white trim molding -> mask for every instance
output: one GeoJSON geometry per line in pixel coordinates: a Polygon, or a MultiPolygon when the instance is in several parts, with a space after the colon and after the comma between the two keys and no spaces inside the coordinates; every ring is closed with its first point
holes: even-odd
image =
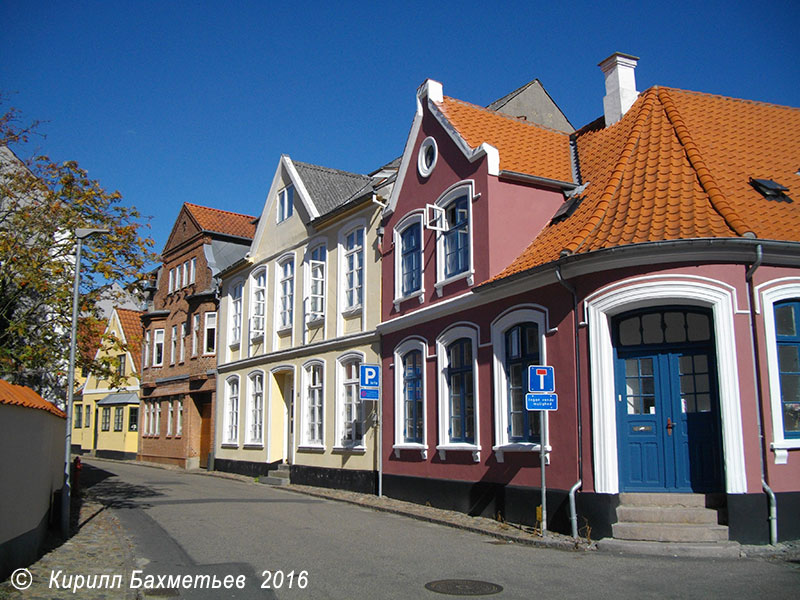
{"type": "Polygon", "coordinates": [[[709,307],[713,314],[719,390],[723,457],[726,491],[730,493],[747,493],[747,487],[734,321],[736,311],[736,298],[728,284],[707,279],[691,278],[678,275],[672,277],[640,277],[615,283],[600,290],[586,300],[585,306],[589,328],[589,347],[591,367],[591,396],[593,420],[593,439],[595,492],[600,493],[619,494],[619,484],[614,369],[614,354],[611,331],[611,320],[614,315],[640,308],[676,304],[709,307]]]}
{"type": "Polygon", "coordinates": [[[404,216],[393,228],[394,258],[394,295],[393,302],[395,310],[399,310],[400,303],[413,298],[418,298],[420,305],[424,302],[425,289],[424,282],[424,248],[425,214],[423,209],[416,209],[404,216]],[[403,295],[402,248],[402,236],[406,229],[415,225],[420,227],[420,245],[419,249],[420,265],[420,286],[418,290],[413,291],[407,295],[403,295]]]}
{"type": "Polygon", "coordinates": [[[396,457],[400,458],[400,450],[414,450],[419,451],[423,460],[427,459],[428,454],[427,417],[427,376],[428,342],[422,337],[412,337],[404,340],[396,346],[393,353],[394,357],[394,442],[393,447],[396,457]],[[422,442],[406,442],[404,434],[405,410],[404,381],[404,374],[403,357],[410,352],[416,350],[421,352],[421,377],[423,436],[422,442]]]}
{"type": "Polygon", "coordinates": [[[468,266],[466,270],[449,277],[445,275],[445,231],[436,231],[436,278],[435,289],[438,296],[442,295],[444,287],[448,284],[459,280],[466,279],[469,286],[474,285],[474,221],[472,205],[476,197],[474,180],[461,180],[447,188],[436,201],[435,205],[446,210],[447,205],[466,195],[468,216],[468,266]]]}

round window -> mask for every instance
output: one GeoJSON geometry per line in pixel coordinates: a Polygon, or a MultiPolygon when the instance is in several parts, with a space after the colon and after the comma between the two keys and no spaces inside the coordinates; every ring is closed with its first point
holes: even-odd
{"type": "Polygon", "coordinates": [[[428,177],[432,172],[436,164],[438,156],[438,150],[436,142],[433,137],[427,137],[422,143],[419,150],[418,159],[418,171],[422,177],[428,177]]]}

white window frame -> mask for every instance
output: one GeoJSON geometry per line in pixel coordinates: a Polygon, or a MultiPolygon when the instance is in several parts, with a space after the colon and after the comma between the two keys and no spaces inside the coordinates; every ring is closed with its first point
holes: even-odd
{"type": "Polygon", "coordinates": [[[190,261],[189,278],[189,284],[194,284],[196,281],[196,268],[197,258],[193,257],[190,261]]]}
{"type": "Polygon", "coordinates": [[[143,358],[142,363],[143,368],[148,368],[149,364],[150,353],[151,347],[151,333],[149,329],[145,331],[144,338],[143,358]]]}
{"type": "Polygon", "coordinates": [[[290,218],[293,214],[293,209],[294,189],[293,185],[289,184],[277,193],[277,223],[281,223],[290,218]]]}
{"type": "Polygon", "coordinates": [[[263,339],[266,331],[267,282],[267,269],[265,265],[255,270],[250,277],[250,309],[251,315],[249,320],[250,326],[250,331],[249,333],[251,341],[256,340],[263,339]]]}
{"type": "MultiPolygon", "coordinates": [[[[364,225],[360,224],[345,230],[343,235],[341,244],[342,256],[341,269],[340,269],[342,281],[342,311],[345,315],[360,312],[364,303],[366,275],[366,255],[367,231],[364,225]],[[348,276],[351,272],[348,266],[348,261],[351,256],[356,256],[360,253],[361,257],[360,273],[361,277],[360,286],[356,285],[349,287],[347,282],[348,276]],[[361,246],[350,250],[347,249],[348,238],[359,231],[361,232],[361,246]],[[356,298],[356,290],[360,289],[360,296],[357,302],[348,303],[348,292],[352,290],[354,301],[356,298]]],[[[359,270],[358,268],[352,271],[353,275],[353,282],[356,283],[356,274],[359,270]]]]}
{"type": "Polygon", "coordinates": [[[230,447],[239,447],[239,412],[241,392],[240,377],[237,375],[232,375],[225,380],[224,428],[223,432],[224,438],[223,446],[230,447]]]}
{"type": "Polygon", "coordinates": [[[474,462],[480,462],[480,408],[478,366],[479,328],[471,323],[459,323],[450,327],[439,335],[436,340],[437,358],[438,415],[439,427],[439,435],[437,449],[442,460],[446,460],[446,451],[462,450],[472,452],[474,462]],[[452,343],[461,338],[469,338],[472,348],[472,361],[475,443],[451,442],[448,431],[450,422],[449,399],[449,384],[446,371],[449,363],[447,355],[447,349],[452,343]]]}
{"type": "Polygon", "coordinates": [[[189,275],[188,268],[189,264],[188,260],[183,263],[182,268],[182,283],[181,288],[185,287],[189,285],[189,275]]]}
{"type": "Polygon", "coordinates": [[[237,281],[231,284],[228,297],[229,305],[229,334],[230,338],[228,342],[229,346],[235,347],[241,343],[243,318],[243,303],[244,285],[243,281],[237,281]]]}
{"type": "Polygon", "coordinates": [[[152,367],[161,367],[164,363],[164,340],[165,330],[161,328],[154,329],[152,367]],[[161,355],[159,360],[158,358],[159,350],[161,355]]]}
{"type": "Polygon", "coordinates": [[[217,311],[210,311],[205,313],[203,341],[203,355],[208,356],[216,354],[217,338],[217,311]],[[214,333],[213,340],[213,349],[208,351],[208,334],[211,329],[214,333]],[[213,325],[208,324],[213,320],[213,325]]]}
{"type": "Polygon", "coordinates": [[[178,330],[177,325],[172,325],[170,331],[171,335],[170,342],[170,365],[174,365],[176,357],[177,352],[178,334],[177,336],[178,330]]]}
{"type": "Polygon", "coordinates": [[[428,342],[422,338],[411,338],[403,341],[394,349],[394,392],[395,408],[394,441],[393,449],[396,457],[400,458],[400,450],[412,450],[419,451],[423,460],[428,458],[428,435],[427,427],[428,423],[427,414],[428,405],[427,400],[427,362],[429,358],[428,353],[428,342]],[[404,442],[404,431],[405,411],[404,376],[403,357],[413,351],[420,351],[422,362],[421,372],[423,429],[423,443],[404,442]]]}
{"type": "Polygon", "coordinates": [[[365,357],[363,352],[351,351],[337,358],[336,365],[336,397],[335,426],[336,434],[335,449],[343,450],[366,451],[365,442],[367,426],[366,419],[366,408],[360,397],[360,369],[356,368],[356,378],[347,379],[346,372],[347,365],[356,362],[364,365],[365,357]],[[354,425],[359,419],[359,414],[362,422],[362,436],[360,440],[344,441],[344,436],[346,424],[346,387],[354,385],[356,389],[354,394],[356,415],[354,425]]]}
{"type": "Polygon", "coordinates": [[[786,438],[784,428],[780,378],[779,373],[774,304],[784,301],[800,299],[800,278],[786,278],[786,279],[768,282],[759,286],[763,314],[765,333],[764,345],[766,350],[769,385],[768,391],[771,410],[771,422],[773,434],[773,440],[769,446],[775,455],[774,459],[776,464],[788,464],[788,451],[800,449],[800,438],[786,438]]]}
{"type": "Polygon", "coordinates": [[[168,412],[167,427],[166,436],[171,437],[173,433],[174,410],[174,406],[172,398],[167,399],[168,408],[168,412]]]}
{"type": "Polygon", "coordinates": [[[394,304],[395,310],[399,310],[400,303],[413,298],[418,298],[421,305],[424,301],[425,289],[424,268],[425,264],[424,257],[425,219],[424,213],[420,211],[415,211],[403,217],[394,228],[393,232],[394,252],[394,304]],[[412,226],[420,226],[420,288],[408,294],[403,295],[402,248],[402,236],[405,231],[412,226]]]}
{"type": "MultiPolygon", "coordinates": [[[[523,442],[511,442],[508,433],[508,379],[506,371],[506,352],[505,335],[508,330],[517,325],[528,322],[535,323],[539,329],[540,356],[541,364],[547,364],[546,353],[546,339],[545,335],[548,330],[548,310],[537,305],[518,305],[507,310],[491,323],[491,334],[493,358],[494,414],[494,436],[495,444],[493,448],[498,462],[504,462],[504,452],[525,452],[540,451],[541,443],[523,442]]],[[[548,445],[548,416],[546,413],[541,423],[541,439],[548,445]]]]}
{"type": "Polygon", "coordinates": [[[304,266],[306,287],[305,296],[307,302],[306,313],[306,326],[317,325],[325,319],[327,293],[327,269],[328,257],[327,244],[323,243],[315,243],[308,249],[304,266]],[[324,260],[313,259],[312,255],[321,250],[324,256],[324,260]],[[319,293],[315,293],[315,283],[321,286],[319,293]],[[319,310],[314,310],[315,300],[318,300],[319,310]],[[321,268],[321,277],[318,275],[321,268]]]}
{"type": "MultiPolygon", "coordinates": [[[[301,447],[313,449],[324,449],[325,445],[325,384],[326,372],[324,360],[312,359],[303,364],[301,376],[302,393],[301,430],[300,438],[302,441],[301,447]],[[311,405],[309,392],[311,387],[312,370],[317,367],[320,369],[320,385],[318,386],[320,391],[319,426],[319,438],[313,438],[309,436],[310,415],[311,405]]],[[[314,389],[318,389],[316,385],[314,389]]]]}
{"type": "Polygon", "coordinates": [[[172,294],[175,289],[174,285],[175,277],[174,269],[169,269],[169,273],[168,278],[169,278],[168,285],[168,293],[172,294]]]}
{"type": "Polygon", "coordinates": [[[155,402],[155,430],[154,435],[158,437],[160,434],[161,430],[160,426],[161,420],[162,404],[160,399],[155,402]]]}
{"type": "Polygon", "coordinates": [[[247,381],[247,417],[246,421],[247,429],[247,444],[263,447],[264,413],[264,405],[265,393],[264,388],[266,380],[266,376],[264,370],[256,370],[248,374],[247,381]],[[260,386],[260,392],[256,383],[259,377],[261,381],[260,386]]]}
{"type": "Polygon", "coordinates": [[[192,356],[195,357],[198,355],[199,344],[201,331],[200,324],[200,315],[201,314],[197,313],[192,316],[192,356]]]}
{"type": "Polygon", "coordinates": [[[179,363],[185,363],[185,352],[187,332],[187,322],[183,321],[180,325],[180,335],[179,358],[179,363]]]}
{"type": "Polygon", "coordinates": [[[445,211],[450,203],[463,196],[467,197],[468,224],[469,230],[468,255],[468,268],[464,271],[449,277],[445,277],[445,241],[446,225],[442,224],[441,230],[436,229],[436,281],[435,288],[437,295],[441,296],[446,285],[466,278],[468,286],[474,285],[474,222],[472,205],[475,199],[474,186],[474,181],[466,180],[454,184],[437,199],[435,206],[445,211]]]}
{"type": "Polygon", "coordinates": [[[184,407],[183,398],[180,398],[175,401],[177,406],[176,415],[176,431],[175,433],[176,437],[180,437],[182,435],[183,427],[183,409],[184,407]]]}
{"type": "Polygon", "coordinates": [[[289,331],[293,328],[294,320],[295,280],[296,271],[295,268],[295,255],[292,253],[281,257],[277,262],[275,282],[275,313],[276,333],[289,331]],[[286,266],[291,263],[291,276],[286,276],[286,266]],[[285,304],[288,309],[283,309],[285,304]],[[288,288],[284,285],[288,283],[288,288]]]}

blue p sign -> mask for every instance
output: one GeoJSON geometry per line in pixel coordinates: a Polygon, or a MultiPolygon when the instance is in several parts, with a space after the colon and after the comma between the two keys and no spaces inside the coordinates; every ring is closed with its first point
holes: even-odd
{"type": "Polygon", "coordinates": [[[370,365],[362,364],[360,367],[360,383],[361,387],[369,387],[378,388],[380,385],[380,365],[370,365]]]}

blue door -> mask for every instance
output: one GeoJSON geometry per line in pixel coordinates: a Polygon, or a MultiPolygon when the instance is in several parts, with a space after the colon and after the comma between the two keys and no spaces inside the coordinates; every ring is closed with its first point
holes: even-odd
{"type": "Polygon", "coordinates": [[[628,313],[617,318],[614,322],[616,400],[620,487],[622,491],[654,491],[709,492],[722,490],[721,444],[712,319],[709,312],[695,308],[668,308],[655,311],[628,313]]]}

